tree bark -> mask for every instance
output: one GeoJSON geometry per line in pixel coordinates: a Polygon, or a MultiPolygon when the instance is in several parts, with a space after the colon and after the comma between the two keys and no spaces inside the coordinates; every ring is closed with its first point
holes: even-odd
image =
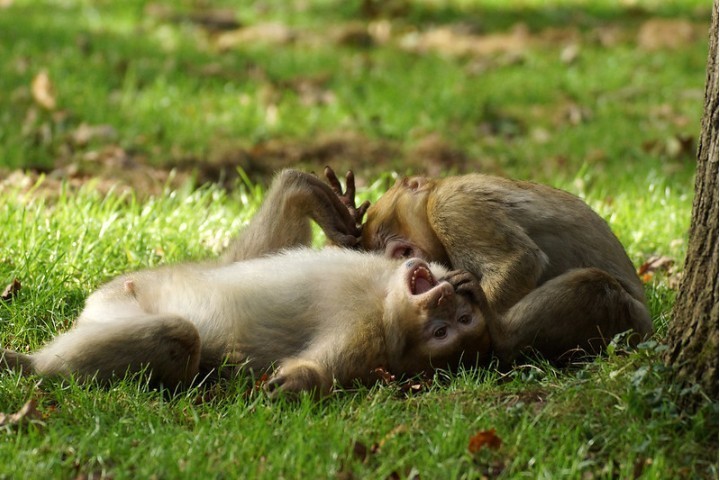
{"type": "Polygon", "coordinates": [[[672,314],[673,321],[668,329],[667,340],[669,347],[665,360],[673,369],[674,381],[683,388],[698,385],[710,399],[718,400],[718,213],[718,0],[714,0],[709,39],[709,49],[706,80],[704,112],[697,156],[698,161],[687,256],[685,262],[684,275],[672,314]]]}

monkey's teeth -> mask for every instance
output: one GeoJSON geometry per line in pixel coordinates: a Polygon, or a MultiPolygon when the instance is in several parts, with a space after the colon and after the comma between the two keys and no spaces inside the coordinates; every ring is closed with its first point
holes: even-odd
{"type": "Polygon", "coordinates": [[[410,285],[412,294],[417,295],[427,292],[434,286],[434,279],[430,271],[424,267],[418,267],[412,273],[410,285]]]}

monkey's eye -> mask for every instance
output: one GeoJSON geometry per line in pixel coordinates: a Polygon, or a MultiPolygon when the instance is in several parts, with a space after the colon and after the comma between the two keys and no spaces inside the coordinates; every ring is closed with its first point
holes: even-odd
{"type": "Polygon", "coordinates": [[[458,323],[466,325],[470,324],[472,320],[472,318],[470,315],[466,314],[461,316],[457,319],[457,321],[458,323]]]}
{"type": "Polygon", "coordinates": [[[391,258],[410,258],[415,256],[412,247],[402,245],[394,248],[391,254],[391,258]]]}
{"type": "Polygon", "coordinates": [[[439,338],[441,339],[446,337],[447,335],[447,327],[440,327],[434,331],[433,335],[435,338],[439,338]]]}

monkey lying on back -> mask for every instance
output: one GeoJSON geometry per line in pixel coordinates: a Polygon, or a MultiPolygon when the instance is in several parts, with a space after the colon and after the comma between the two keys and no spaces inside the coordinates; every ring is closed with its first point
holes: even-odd
{"type": "Polygon", "coordinates": [[[367,208],[367,219],[362,228],[361,245],[364,249],[384,252],[390,258],[418,257],[468,272],[476,277],[494,315],[487,320],[494,354],[509,363],[529,347],[553,360],[578,347],[590,352],[600,352],[614,335],[630,330],[636,333],[635,340],[649,336],[654,328],[646,305],[643,287],[627,254],[604,220],[580,199],[566,192],[543,185],[478,174],[436,179],[415,177],[401,179],[372,206],[355,207],[353,177],[349,175],[345,195],[333,171],[326,168],[326,175],[332,187],[360,224],[367,208]]]}
{"type": "Polygon", "coordinates": [[[114,279],[91,295],[73,327],[31,356],[3,350],[3,359],[9,366],[45,376],[75,375],[81,379],[96,378],[103,381],[147,368],[152,382],[171,387],[186,386],[199,376],[228,363],[260,373],[276,368],[267,385],[271,391],[293,393],[310,390],[322,395],[330,392],[334,382],[344,387],[374,381],[373,368],[382,367],[396,375],[419,373],[433,368],[457,365],[463,355],[467,358],[488,353],[489,342],[481,309],[485,303],[471,301],[470,288],[437,280],[448,272],[442,267],[417,259],[391,259],[378,255],[342,249],[315,251],[300,246],[310,244],[310,218],[314,219],[336,243],[352,241],[359,233],[350,214],[328,186],[314,177],[287,170],[276,178],[259,213],[225,254],[244,261],[233,263],[191,263],[129,273],[114,279]]]}

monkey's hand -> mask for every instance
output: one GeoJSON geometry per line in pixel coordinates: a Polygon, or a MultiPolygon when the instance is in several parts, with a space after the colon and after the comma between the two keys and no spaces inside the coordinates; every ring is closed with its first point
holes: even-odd
{"type": "Polygon", "coordinates": [[[279,369],[275,372],[271,378],[265,385],[266,390],[272,399],[284,396],[293,399],[298,397],[304,392],[312,395],[317,398],[321,398],[328,395],[332,389],[332,377],[326,369],[316,362],[309,360],[296,358],[284,361],[279,369]]]}
{"type": "Polygon", "coordinates": [[[484,291],[481,286],[480,279],[470,272],[463,270],[454,270],[447,273],[445,277],[442,280],[448,281],[452,286],[456,293],[470,297],[474,302],[480,306],[480,307],[484,314],[488,309],[488,302],[484,291]]]}
{"type": "Polygon", "coordinates": [[[356,208],[355,199],[355,187],[354,174],[350,169],[346,175],[346,191],[343,193],[342,186],[335,173],[329,166],[326,166],[324,172],[328,182],[331,187],[340,200],[347,208],[351,216],[353,217],[358,228],[362,225],[363,218],[370,205],[370,201],[366,201],[356,208]]]}

